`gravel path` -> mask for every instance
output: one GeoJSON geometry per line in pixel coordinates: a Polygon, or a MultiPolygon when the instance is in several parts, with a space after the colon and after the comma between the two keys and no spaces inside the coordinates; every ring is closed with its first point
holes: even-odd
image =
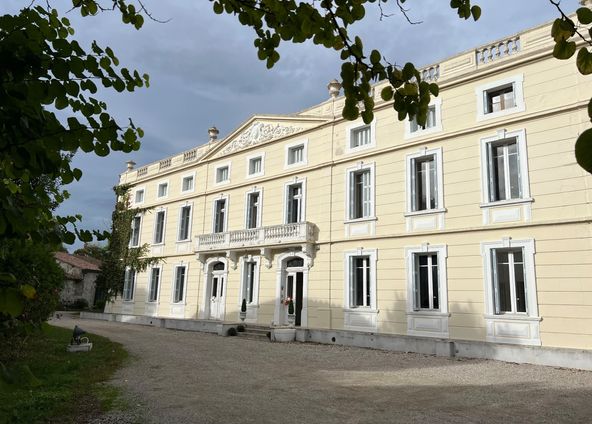
{"type": "Polygon", "coordinates": [[[409,423],[592,423],[592,372],[513,364],[485,360],[451,359],[346,347],[309,344],[281,344],[262,341],[107,322],[63,318],[51,324],[72,328],[76,323],[87,331],[101,335],[123,344],[132,356],[127,366],[117,372],[112,383],[123,388],[135,405],[141,405],[142,422],[155,423],[409,423]]]}

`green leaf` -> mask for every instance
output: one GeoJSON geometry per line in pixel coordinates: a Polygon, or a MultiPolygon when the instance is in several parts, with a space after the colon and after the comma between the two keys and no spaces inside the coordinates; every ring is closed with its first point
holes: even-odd
{"type": "Polygon", "coordinates": [[[439,94],[439,86],[435,83],[430,83],[429,86],[429,90],[431,94],[437,97],[439,94]]]}
{"type": "Polygon", "coordinates": [[[587,129],[579,136],[576,142],[575,149],[575,153],[576,159],[579,165],[588,172],[592,174],[592,129],[587,129]]]}
{"type": "Polygon", "coordinates": [[[21,295],[19,291],[15,288],[11,287],[7,287],[3,288],[0,288],[0,313],[3,313],[9,315],[14,318],[18,317],[22,312],[24,308],[23,300],[21,295]]]}
{"type": "Polygon", "coordinates": [[[576,43],[572,41],[573,42],[568,42],[564,40],[559,40],[556,44],[553,51],[553,56],[558,59],[563,60],[568,59],[572,57],[576,50],[576,43]]]}
{"type": "Polygon", "coordinates": [[[393,88],[390,86],[386,86],[388,87],[384,87],[381,91],[381,98],[385,101],[390,101],[393,97],[393,88]]]}
{"type": "Polygon", "coordinates": [[[481,8],[478,6],[476,5],[471,7],[471,14],[473,17],[474,21],[476,21],[480,18],[481,14],[481,8]]]}
{"type": "Polygon", "coordinates": [[[27,299],[31,299],[35,298],[36,294],[36,292],[35,288],[28,284],[25,284],[20,287],[21,294],[27,299]]]}
{"type": "Polygon", "coordinates": [[[592,23],[592,10],[591,10],[587,7],[582,7],[578,9],[577,8],[576,12],[578,20],[580,23],[586,25],[592,23]]]}
{"type": "Polygon", "coordinates": [[[588,75],[592,73],[592,55],[585,46],[579,50],[576,61],[577,68],[582,75],[588,75]]]}

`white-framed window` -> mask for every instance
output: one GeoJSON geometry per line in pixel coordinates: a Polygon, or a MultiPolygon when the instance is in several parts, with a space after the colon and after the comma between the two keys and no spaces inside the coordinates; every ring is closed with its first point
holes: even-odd
{"type": "Polygon", "coordinates": [[[162,208],[156,211],[155,218],[153,244],[155,245],[159,244],[163,244],[165,239],[166,217],[166,209],[162,208]]]}
{"type": "Polygon", "coordinates": [[[299,179],[295,178],[293,181],[285,184],[284,197],[284,215],[285,223],[296,223],[305,221],[306,211],[306,179],[299,179]]]}
{"type": "Polygon", "coordinates": [[[262,189],[254,189],[251,191],[246,193],[245,224],[245,229],[252,229],[257,228],[261,226],[262,202],[262,189]]]}
{"type": "Polygon", "coordinates": [[[186,241],[190,240],[191,235],[192,213],[192,204],[186,203],[181,206],[179,213],[179,220],[177,238],[177,242],[186,241]]]}
{"type": "Polygon", "coordinates": [[[376,268],[377,254],[376,250],[362,249],[345,252],[346,268],[346,274],[345,309],[363,309],[376,310],[376,268]]]}
{"type": "Polygon", "coordinates": [[[492,341],[526,344],[540,344],[538,307],[534,258],[535,252],[535,243],[533,239],[515,240],[508,237],[498,241],[480,243],[484,266],[484,276],[486,308],[487,338],[492,341]]]}
{"type": "Polygon", "coordinates": [[[222,233],[227,230],[228,208],[228,196],[224,196],[214,200],[213,205],[213,224],[212,233],[222,233]]]}
{"type": "Polygon", "coordinates": [[[139,247],[140,243],[140,234],[141,230],[142,216],[138,214],[132,218],[131,228],[130,247],[139,247]]]}
{"type": "Polygon", "coordinates": [[[375,135],[376,127],[376,119],[369,124],[365,124],[360,119],[346,127],[346,152],[349,153],[370,148],[375,147],[376,143],[375,135]]]}
{"type": "Polygon", "coordinates": [[[487,204],[498,202],[513,202],[517,200],[523,200],[530,201],[528,166],[525,130],[508,132],[502,129],[494,136],[481,139],[482,203],[487,204]]]}
{"type": "Polygon", "coordinates": [[[448,303],[447,272],[446,264],[447,258],[447,245],[431,245],[426,243],[420,246],[406,247],[405,251],[407,267],[407,312],[408,334],[438,337],[448,337],[449,332],[448,327],[449,316],[448,303]]]}
{"type": "Polygon", "coordinates": [[[168,196],[168,188],[169,186],[168,181],[164,181],[157,184],[157,198],[161,199],[163,198],[167,198],[168,196]]]}
{"type": "Polygon", "coordinates": [[[520,112],[525,110],[523,91],[523,75],[520,74],[500,80],[495,81],[479,86],[475,89],[477,100],[477,120],[479,121],[507,115],[513,113],[520,112]]]}
{"type": "Polygon", "coordinates": [[[257,305],[258,303],[259,270],[260,264],[260,258],[248,256],[243,258],[242,268],[241,295],[239,299],[240,304],[244,298],[246,300],[247,305],[257,305]]]}
{"type": "Polygon", "coordinates": [[[215,170],[214,174],[215,178],[215,184],[222,184],[229,183],[230,181],[230,171],[231,167],[229,162],[224,164],[220,164],[215,166],[215,170]]]}
{"type": "Polygon", "coordinates": [[[347,189],[346,200],[346,209],[347,211],[346,220],[353,220],[375,218],[374,204],[375,194],[375,163],[366,164],[360,163],[355,167],[346,170],[346,185],[347,189]]]}
{"type": "Polygon", "coordinates": [[[161,267],[152,267],[150,270],[148,297],[147,302],[158,302],[160,288],[161,274],[161,267]]]}
{"type": "Polygon", "coordinates": [[[308,140],[304,139],[290,143],[285,146],[285,168],[289,168],[297,166],[306,165],[307,163],[307,150],[308,140]]]}
{"type": "Polygon", "coordinates": [[[262,176],[264,175],[264,169],[265,153],[261,152],[253,155],[251,155],[246,158],[247,164],[246,163],[247,169],[247,178],[262,176]]]}
{"type": "Polygon", "coordinates": [[[409,138],[421,136],[442,131],[442,121],[441,117],[442,103],[442,98],[434,98],[428,107],[427,118],[424,128],[417,123],[417,117],[406,121],[405,126],[405,138],[409,138]]]}
{"type": "Polygon", "coordinates": [[[187,276],[187,265],[176,265],[175,268],[173,285],[172,296],[172,303],[184,303],[185,299],[187,276]]]}
{"type": "Polygon", "coordinates": [[[134,204],[140,204],[144,203],[145,195],[145,189],[143,188],[138,188],[135,190],[134,197],[134,204]]]}
{"type": "Polygon", "coordinates": [[[137,274],[136,271],[128,267],[125,271],[124,280],[123,290],[122,295],[122,300],[128,302],[133,301],[134,297],[137,274]]]}
{"type": "Polygon", "coordinates": [[[186,193],[193,192],[195,187],[195,172],[193,172],[193,173],[185,175],[182,177],[181,186],[181,191],[182,193],[186,193]]]}
{"type": "Polygon", "coordinates": [[[442,152],[442,148],[434,149],[421,149],[418,153],[407,155],[406,159],[407,203],[407,213],[435,211],[440,211],[444,208],[443,185],[442,152]]]}

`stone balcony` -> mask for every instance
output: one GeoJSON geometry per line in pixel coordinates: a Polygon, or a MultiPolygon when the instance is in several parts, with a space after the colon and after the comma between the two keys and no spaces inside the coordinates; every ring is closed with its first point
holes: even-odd
{"type": "Polygon", "coordinates": [[[260,254],[268,260],[268,267],[271,267],[271,249],[300,246],[304,252],[311,256],[313,255],[312,247],[317,240],[318,234],[316,225],[309,222],[301,222],[239,230],[217,233],[203,234],[196,237],[195,251],[202,262],[209,253],[224,252],[236,265],[236,251],[260,250],[260,254]]]}

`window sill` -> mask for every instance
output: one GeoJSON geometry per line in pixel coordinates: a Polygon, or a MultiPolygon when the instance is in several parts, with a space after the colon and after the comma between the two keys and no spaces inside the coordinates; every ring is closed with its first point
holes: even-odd
{"type": "Polygon", "coordinates": [[[415,310],[413,311],[407,311],[406,313],[407,315],[416,316],[423,316],[442,317],[450,317],[451,313],[437,311],[425,310],[415,310]]]}
{"type": "Polygon", "coordinates": [[[428,136],[434,134],[439,133],[443,131],[441,125],[427,129],[423,130],[418,130],[414,132],[409,132],[405,134],[405,139],[410,139],[419,138],[423,136],[428,136]]]}
{"type": "Polygon", "coordinates": [[[145,303],[148,305],[160,305],[160,301],[146,301],[145,303]]]}
{"type": "Polygon", "coordinates": [[[182,301],[178,302],[171,302],[170,304],[173,306],[186,306],[186,301],[182,301]]]}
{"type": "Polygon", "coordinates": [[[178,240],[177,239],[176,244],[180,244],[187,243],[191,242],[191,239],[186,239],[182,240],[178,240]]]}
{"type": "Polygon", "coordinates": [[[484,203],[480,204],[480,208],[485,209],[483,208],[499,207],[524,204],[535,202],[533,198],[524,198],[522,199],[515,199],[505,200],[493,202],[484,203]]]}
{"type": "Polygon", "coordinates": [[[444,208],[441,208],[437,209],[423,210],[419,211],[407,212],[403,215],[406,217],[409,217],[426,215],[439,214],[446,213],[448,209],[444,208]]]}
{"type": "Polygon", "coordinates": [[[478,122],[497,118],[516,113],[522,112],[526,111],[524,105],[519,105],[512,108],[506,109],[496,112],[485,113],[476,117],[478,122]]]}
{"type": "Polygon", "coordinates": [[[344,312],[353,313],[357,312],[364,313],[371,313],[378,314],[380,310],[366,307],[345,307],[347,308],[343,308],[344,312]]]}
{"type": "Polygon", "coordinates": [[[151,245],[152,247],[159,246],[164,246],[165,244],[164,242],[161,242],[157,243],[152,243],[151,245]]]}
{"type": "Polygon", "coordinates": [[[542,321],[542,317],[534,317],[525,315],[513,314],[486,315],[483,318],[490,320],[500,320],[523,321],[538,322],[542,321]]]}
{"type": "Polygon", "coordinates": [[[346,149],[345,153],[348,154],[354,154],[363,151],[371,149],[376,147],[375,143],[371,143],[369,144],[353,147],[346,147],[346,149]]]}
{"type": "Polygon", "coordinates": [[[259,177],[263,177],[266,175],[263,173],[256,173],[254,174],[250,174],[246,175],[245,179],[250,179],[259,177]]]}
{"type": "Polygon", "coordinates": [[[122,303],[127,304],[133,304],[136,302],[133,299],[131,300],[122,300],[122,303]]]}
{"type": "Polygon", "coordinates": [[[366,222],[377,221],[377,217],[373,216],[371,217],[366,217],[362,218],[350,219],[344,221],[344,224],[353,224],[366,222]]]}

